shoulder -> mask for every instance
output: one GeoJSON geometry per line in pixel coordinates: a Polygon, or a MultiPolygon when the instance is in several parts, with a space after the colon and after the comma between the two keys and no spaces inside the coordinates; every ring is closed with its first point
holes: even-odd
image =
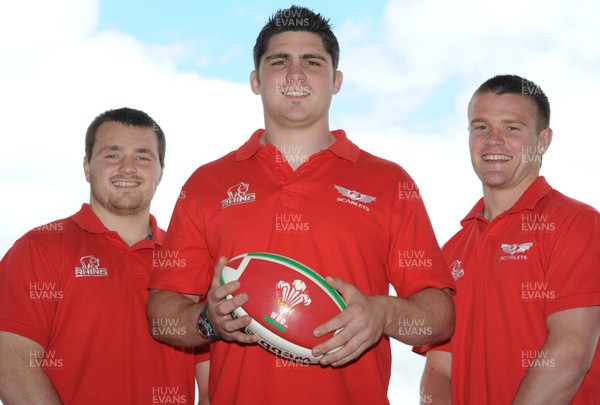
{"type": "Polygon", "coordinates": [[[75,228],[78,228],[71,216],[66,218],[60,219],[35,227],[22,236],[20,240],[26,240],[41,244],[50,243],[54,241],[61,240],[66,237],[69,237],[73,232],[75,228]]]}
{"type": "Polygon", "coordinates": [[[593,207],[585,203],[575,199],[567,196],[555,189],[552,189],[547,195],[544,200],[548,207],[564,209],[567,208],[572,212],[581,213],[587,212],[593,215],[599,215],[598,211],[593,207]]]}
{"type": "Polygon", "coordinates": [[[63,246],[70,245],[69,240],[75,243],[82,238],[75,230],[77,226],[72,219],[72,216],[68,218],[57,220],[35,227],[18,239],[8,251],[5,256],[5,260],[21,260],[25,259],[29,261],[38,258],[47,257],[45,258],[55,257],[57,252],[61,251],[63,246]]]}
{"type": "Polygon", "coordinates": [[[536,209],[541,215],[546,214],[559,223],[569,224],[576,223],[585,226],[600,226],[600,213],[593,207],[587,204],[567,196],[556,190],[552,189],[548,194],[541,199],[536,209]]]}
{"type": "Polygon", "coordinates": [[[188,188],[202,183],[208,181],[215,176],[219,176],[232,170],[236,161],[236,151],[232,151],[218,159],[200,166],[192,174],[185,183],[184,188],[188,188]]]}
{"type": "Polygon", "coordinates": [[[397,163],[374,155],[361,149],[356,164],[361,170],[365,170],[365,174],[373,177],[382,176],[392,176],[393,180],[400,179],[407,179],[412,180],[411,177],[405,169],[397,163]]]}

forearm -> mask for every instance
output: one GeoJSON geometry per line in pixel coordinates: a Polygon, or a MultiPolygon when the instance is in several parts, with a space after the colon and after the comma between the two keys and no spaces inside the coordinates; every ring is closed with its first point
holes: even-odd
{"type": "Polygon", "coordinates": [[[30,340],[8,332],[0,332],[0,399],[4,405],[39,404],[57,405],[63,403],[48,376],[40,365],[41,359],[36,357],[38,353],[44,353],[43,348],[30,340]],[[34,358],[32,363],[32,353],[35,353],[34,358]]]}
{"type": "Polygon", "coordinates": [[[545,343],[534,359],[526,359],[529,368],[522,381],[514,401],[513,405],[528,404],[568,404],[573,399],[592,363],[600,334],[600,307],[596,306],[570,309],[551,314],[546,320],[549,333],[545,343]]]}
{"type": "Polygon", "coordinates": [[[197,363],[195,367],[196,371],[196,379],[198,387],[198,392],[199,396],[198,401],[198,405],[210,405],[208,390],[209,385],[208,383],[209,379],[210,365],[210,361],[205,361],[200,363],[197,363]]]}
{"type": "Polygon", "coordinates": [[[9,376],[3,372],[0,374],[2,382],[0,385],[0,399],[4,405],[40,404],[51,405],[59,405],[63,403],[50,380],[42,369],[34,371],[17,372],[13,369],[9,376]]]}
{"type": "Polygon", "coordinates": [[[579,388],[589,368],[589,363],[567,348],[553,348],[549,349],[545,346],[539,352],[537,358],[528,360],[529,368],[521,384],[512,405],[534,405],[538,404],[549,405],[569,404],[579,388]]]}
{"type": "Polygon", "coordinates": [[[0,399],[4,405],[40,404],[55,405],[63,404],[50,380],[42,369],[33,370],[18,370],[12,369],[10,373],[0,372],[0,380],[3,380],[0,384],[0,399]]]}
{"type": "Polygon", "coordinates": [[[454,330],[454,304],[450,293],[438,289],[428,288],[417,293],[406,299],[387,296],[378,296],[377,299],[381,300],[387,316],[384,334],[394,338],[406,344],[415,346],[438,342],[450,338],[454,330]]]}
{"type": "Polygon", "coordinates": [[[438,351],[433,350],[427,353],[427,358],[422,377],[420,389],[420,404],[450,405],[452,401],[451,388],[451,353],[438,351]]]}
{"type": "Polygon", "coordinates": [[[209,343],[200,336],[197,331],[197,323],[198,317],[202,308],[205,304],[200,304],[188,297],[179,293],[171,291],[153,290],[150,294],[147,305],[147,310],[148,326],[151,334],[156,339],[169,344],[182,347],[194,347],[209,343]]]}

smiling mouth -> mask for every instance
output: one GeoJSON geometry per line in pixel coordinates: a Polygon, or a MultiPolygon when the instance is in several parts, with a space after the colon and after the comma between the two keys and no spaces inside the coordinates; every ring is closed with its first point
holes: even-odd
{"type": "Polygon", "coordinates": [[[301,97],[310,95],[310,93],[309,89],[305,88],[284,88],[282,92],[283,95],[290,97],[301,97]]]}
{"type": "Polygon", "coordinates": [[[123,188],[136,187],[138,186],[142,183],[138,181],[122,180],[114,180],[116,181],[112,181],[113,186],[123,188]]]}
{"type": "Polygon", "coordinates": [[[482,156],[482,159],[487,162],[490,161],[508,161],[512,160],[512,157],[510,156],[499,154],[487,154],[482,156]]]}

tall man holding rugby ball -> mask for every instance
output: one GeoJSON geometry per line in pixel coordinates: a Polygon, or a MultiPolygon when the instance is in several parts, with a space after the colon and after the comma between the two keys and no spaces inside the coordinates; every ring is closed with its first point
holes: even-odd
{"type": "Polygon", "coordinates": [[[163,247],[185,259],[186,266],[157,268],[151,282],[152,293],[148,305],[148,319],[173,318],[191,330],[200,324],[199,332],[181,336],[157,337],[173,344],[192,346],[212,343],[209,391],[212,404],[266,404],[284,402],[288,404],[386,404],[391,368],[390,337],[411,345],[431,343],[448,338],[453,333],[454,311],[451,293],[453,286],[420,196],[406,197],[402,190],[416,190],[410,176],[398,165],[371,155],[350,142],[343,130],[330,131],[328,114],[332,96],[342,88],[342,73],[338,71],[339,45],[326,19],[310,10],[294,6],[274,14],[259,34],[254,49],[255,68],[250,77],[252,91],[262,98],[265,127],[254,132],[248,141],[237,150],[198,169],[184,186],[185,196],[176,205],[163,247]],[[246,316],[234,320],[230,313],[253,298],[242,294],[227,302],[224,297],[240,288],[237,280],[220,287],[218,279],[226,258],[257,251],[274,253],[294,258],[328,277],[328,282],[341,293],[348,305],[344,312],[313,330],[318,337],[343,327],[343,331],[312,349],[315,356],[323,355],[319,365],[282,368],[277,358],[257,345],[257,337],[242,332],[251,320],[246,316]],[[418,321],[428,333],[403,334],[401,326],[418,321]],[[293,218],[301,227],[277,226],[283,218],[293,218]],[[404,259],[417,255],[425,260],[416,265],[404,259]],[[207,305],[196,304],[196,297],[206,295],[207,305]],[[390,283],[399,296],[388,296],[390,283]]]}

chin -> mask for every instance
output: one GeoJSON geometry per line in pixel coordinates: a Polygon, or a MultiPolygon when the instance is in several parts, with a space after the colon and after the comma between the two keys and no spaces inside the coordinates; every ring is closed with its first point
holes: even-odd
{"type": "Polygon", "coordinates": [[[135,200],[125,201],[121,200],[117,201],[108,201],[108,210],[113,213],[119,215],[128,216],[140,214],[149,209],[150,201],[146,201],[141,199],[133,199],[135,200]]]}

